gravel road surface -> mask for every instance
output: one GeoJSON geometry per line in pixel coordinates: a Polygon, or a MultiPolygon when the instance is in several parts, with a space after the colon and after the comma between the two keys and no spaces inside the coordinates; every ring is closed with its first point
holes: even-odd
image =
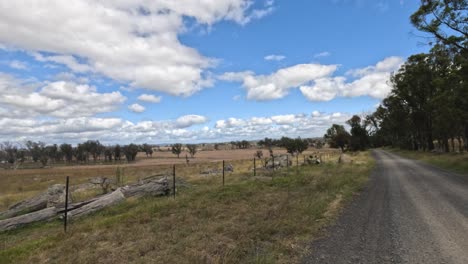
{"type": "Polygon", "coordinates": [[[335,224],[328,229],[324,238],[312,242],[310,255],[304,259],[304,263],[419,263],[432,264],[451,263],[468,264],[468,176],[456,174],[415,161],[403,158],[397,155],[381,150],[374,150],[373,155],[377,162],[376,167],[365,190],[346,208],[335,224]]]}

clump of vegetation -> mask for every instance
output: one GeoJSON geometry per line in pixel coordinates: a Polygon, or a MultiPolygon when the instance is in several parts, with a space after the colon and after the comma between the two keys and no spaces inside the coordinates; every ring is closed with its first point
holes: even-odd
{"type": "Polygon", "coordinates": [[[186,146],[188,151],[191,156],[191,158],[195,158],[194,157],[197,152],[197,145],[195,144],[187,144],[186,146]]]}
{"type": "Polygon", "coordinates": [[[171,150],[174,155],[177,155],[178,158],[180,158],[180,154],[182,153],[182,144],[178,143],[171,145],[171,150]]]}

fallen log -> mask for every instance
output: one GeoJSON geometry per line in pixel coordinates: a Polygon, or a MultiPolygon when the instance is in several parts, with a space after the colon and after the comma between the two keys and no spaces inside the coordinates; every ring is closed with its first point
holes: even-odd
{"type": "Polygon", "coordinates": [[[7,219],[3,220],[0,220],[0,231],[4,231],[14,229],[30,223],[41,221],[49,220],[55,218],[57,215],[57,208],[53,207],[48,208],[44,209],[38,211],[7,219]]]}
{"type": "MultiPolygon", "coordinates": [[[[167,178],[153,179],[147,179],[143,180],[138,183],[119,188],[113,192],[97,197],[91,199],[86,201],[73,204],[69,204],[68,212],[67,215],[69,219],[75,219],[95,212],[105,208],[119,203],[130,197],[155,196],[161,196],[169,194],[170,190],[167,178]]],[[[0,231],[10,230],[30,223],[41,221],[50,220],[64,213],[64,204],[59,203],[55,203],[55,206],[47,208],[26,214],[10,218],[4,220],[0,220],[0,231]]],[[[41,206],[47,206],[47,199],[42,201],[41,206]]],[[[58,193],[54,191],[53,193],[58,193]]]]}
{"type": "Polygon", "coordinates": [[[13,205],[6,211],[0,213],[0,219],[9,218],[14,217],[19,215],[37,211],[49,207],[55,207],[53,206],[64,204],[65,198],[65,185],[61,184],[55,184],[50,186],[47,191],[33,197],[20,202],[13,205]]]}
{"type": "Polygon", "coordinates": [[[157,179],[152,178],[143,180],[138,183],[119,188],[113,192],[99,197],[93,201],[85,205],[78,208],[74,208],[70,209],[67,215],[69,219],[78,218],[82,216],[90,214],[105,208],[116,204],[121,202],[127,198],[131,197],[154,196],[161,196],[169,194],[170,189],[168,183],[167,178],[163,178],[157,179]]]}
{"type": "Polygon", "coordinates": [[[69,219],[77,218],[85,215],[93,213],[100,210],[104,208],[118,203],[126,199],[120,188],[115,191],[111,193],[101,196],[93,201],[85,205],[78,208],[69,210],[67,215],[69,219]]]}
{"type": "Polygon", "coordinates": [[[47,193],[42,193],[38,195],[26,200],[20,202],[10,207],[7,211],[1,212],[0,213],[0,219],[14,217],[24,213],[36,211],[43,209],[47,207],[47,193]]]}
{"type": "Polygon", "coordinates": [[[152,196],[159,196],[168,195],[170,191],[167,178],[166,177],[158,179],[147,179],[135,184],[129,185],[121,188],[122,193],[124,194],[125,198],[131,197],[152,196]]]}

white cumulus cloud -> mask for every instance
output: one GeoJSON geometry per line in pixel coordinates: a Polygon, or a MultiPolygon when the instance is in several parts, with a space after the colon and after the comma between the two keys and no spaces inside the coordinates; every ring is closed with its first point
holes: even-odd
{"type": "Polygon", "coordinates": [[[160,103],[162,98],[160,97],[162,96],[158,96],[147,94],[143,94],[138,97],[138,100],[145,102],[154,103],[160,103]]]}
{"type": "Polygon", "coordinates": [[[43,116],[67,118],[90,116],[100,113],[110,112],[115,110],[127,99],[119,92],[101,93],[97,91],[96,87],[85,84],[81,84],[70,81],[58,81],[42,83],[20,80],[8,74],[0,73],[0,109],[7,109],[9,112],[8,116],[43,116]]]}
{"type": "Polygon", "coordinates": [[[158,0],[154,1],[140,0],[100,1],[78,0],[71,1],[53,0],[46,2],[30,1],[3,1],[0,10],[0,45],[28,51],[39,61],[65,65],[75,72],[88,72],[100,74],[115,80],[126,83],[131,86],[178,95],[188,96],[202,89],[214,85],[206,70],[215,65],[216,60],[202,55],[195,49],[183,44],[179,40],[179,35],[187,30],[188,17],[194,23],[209,27],[222,20],[232,21],[242,25],[265,16],[272,12],[274,8],[269,2],[261,7],[254,7],[253,2],[249,0],[230,0],[202,1],[194,0],[176,1],[158,0]]]}
{"type": "Polygon", "coordinates": [[[265,60],[270,61],[280,61],[285,59],[286,57],[283,55],[277,55],[271,54],[273,55],[268,55],[264,57],[265,60]]]}
{"type": "Polygon", "coordinates": [[[203,116],[197,115],[186,115],[178,118],[175,123],[178,128],[184,128],[192,126],[198,124],[202,124],[207,122],[208,120],[208,118],[203,116]]]}
{"type": "Polygon", "coordinates": [[[283,68],[269,75],[255,75],[250,71],[235,73],[229,72],[222,75],[219,79],[231,81],[242,81],[242,85],[247,89],[247,99],[256,100],[270,100],[282,98],[288,94],[289,90],[310,82],[316,79],[328,76],[336,70],[337,65],[304,64],[299,64],[291,67],[283,68]]]}
{"type": "Polygon", "coordinates": [[[128,108],[130,111],[137,113],[141,113],[145,111],[146,110],[145,107],[139,104],[135,103],[136,104],[129,105],[128,108]]]}
{"type": "Polygon", "coordinates": [[[233,72],[228,72],[218,77],[221,80],[233,82],[241,82],[243,87],[247,90],[247,99],[254,100],[270,100],[279,99],[287,96],[291,89],[298,88],[305,97],[311,101],[329,101],[339,96],[349,97],[366,96],[370,96],[378,99],[382,99],[388,95],[391,90],[389,83],[388,83],[391,73],[399,69],[404,60],[400,57],[389,57],[379,62],[375,65],[348,71],[345,76],[333,76],[339,65],[304,64],[300,64],[281,69],[269,75],[256,75],[253,71],[233,72]],[[354,80],[348,81],[349,76],[354,80]]]}

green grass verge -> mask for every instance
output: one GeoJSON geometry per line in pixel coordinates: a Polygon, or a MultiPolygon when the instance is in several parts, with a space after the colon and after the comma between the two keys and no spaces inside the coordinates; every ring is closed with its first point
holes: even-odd
{"type": "Polygon", "coordinates": [[[438,153],[415,151],[410,151],[406,150],[394,149],[388,148],[392,152],[411,159],[419,160],[438,167],[452,171],[462,174],[468,175],[468,153],[438,153]]]}
{"type": "Polygon", "coordinates": [[[344,165],[329,163],[318,166],[307,166],[282,170],[275,173],[274,177],[254,177],[244,174],[231,175],[227,177],[226,187],[220,186],[220,177],[213,176],[189,180],[191,187],[180,189],[176,200],[168,197],[158,198],[130,199],[121,204],[71,223],[69,232],[64,235],[60,221],[32,225],[18,230],[0,233],[0,263],[206,263],[296,263],[306,253],[308,242],[318,234],[320,229],[334,219],[343,203],[352,197],[366,182],[373,166],[373,162],[368,152],[363,152],[352,158],[362,162],[344,165]]]}

